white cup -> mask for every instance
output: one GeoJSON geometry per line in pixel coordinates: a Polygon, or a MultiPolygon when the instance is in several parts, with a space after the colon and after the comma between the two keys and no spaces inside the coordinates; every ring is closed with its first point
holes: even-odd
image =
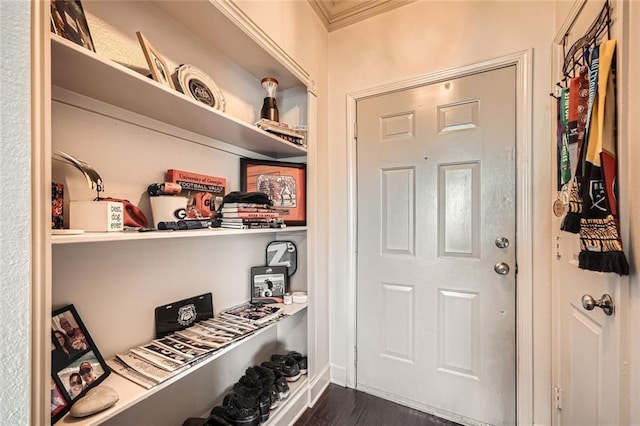
{"type": "Polygon", "coordinates": [[[186,197],[165,195],[166,196],[154,196],[150,197],[150,201],[153,219],[156,229],[159,222],[174,222],[186,219],[186,209],[188,200],[186,197]]]}

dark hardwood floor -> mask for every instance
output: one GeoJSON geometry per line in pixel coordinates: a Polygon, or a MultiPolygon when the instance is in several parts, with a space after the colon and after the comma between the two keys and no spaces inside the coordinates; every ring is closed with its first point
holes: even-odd
{"type": "Polygon", "coordinates": [[[334,384],[330,385],[313,407],[308,409],[295,424],[295,426],[326,426],[330,425],[351,426],[396,426],[454,426],[458,424],[364,393],[334,384]]]}

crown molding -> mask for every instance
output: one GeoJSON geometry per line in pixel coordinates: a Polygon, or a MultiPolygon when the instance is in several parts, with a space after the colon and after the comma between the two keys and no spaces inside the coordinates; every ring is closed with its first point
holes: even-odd
{"type": "Polygon", "coordinates": [[[417,0],[312,0],[308,0],[310,4],[329,32],[369,18],[374,16],[416,1],[417,0]]]}

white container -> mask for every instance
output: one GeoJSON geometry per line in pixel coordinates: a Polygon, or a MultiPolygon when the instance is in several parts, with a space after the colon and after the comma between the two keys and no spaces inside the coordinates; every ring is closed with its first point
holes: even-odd
{"type": "Polygon", "coordinates": [[[75,229],[82,229],[86,232],[107,232],[122,231],[124,228],[124,210],[123,203],[111,201],[70,201],[69,212],[70,228],[75,229]]]}
{"type": "Polygon", "coordinates": [[[308,302],[308,297],[306,292],[302,291],[298,292],[293,292],[292,295],[292,302],[297,304],[306,303],[308,302]]]}
{"type": "Polygon", "coordinates": [[[188,198],[180,196],[166,195],[162,195],[158,196],[151,196],[150,201],[154,225],[157,229],[159,222],[175,222],[181,220],[185,220],[188,198]]]}

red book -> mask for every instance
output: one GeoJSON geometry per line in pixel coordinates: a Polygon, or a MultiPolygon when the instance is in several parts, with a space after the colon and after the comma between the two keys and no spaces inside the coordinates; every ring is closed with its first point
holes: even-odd
{"type": "Polygon", "coordinates": [[[222,204],[225,193],[226,182],[225,178],[218,177],[174,169],[169,169],[166,174],[166,182],[178,183],[182,189],[182,194],[186,195],[188,199],[186,214],[186,219],[204,219],[211,218],[214,212],[222,204]]]}
{"type": "Polygon", "coordinates": [[[169,169],[166,174],[166,181],[177,183],[185,190],[192,190],[210,192],[224,195],[226,184],[226,179],[218,177],[184,171],[173,169],[169,169]]]}

